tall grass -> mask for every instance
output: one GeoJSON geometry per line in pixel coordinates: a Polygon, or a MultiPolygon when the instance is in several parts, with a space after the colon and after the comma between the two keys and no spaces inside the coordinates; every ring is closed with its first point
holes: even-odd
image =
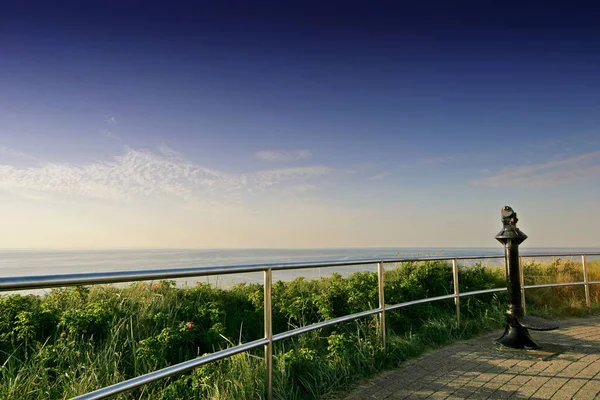
{"type": "MultiPolygon", "coordinates": [[[[261,285],[240,285],[224,290],[201,284],[189,289],[176,288],[173,282],[137,283],[121,288],[110,286],[79,287],[55,290],[45,297],[12,295],[0,297],[0,399],[57,399],[68,398],[221,349],[262,337],[263,289],[261,285]]],[[[319,398],[356,380],[386,368],[390,368],[433,347],[503,326],[506,304],[505,293],[465,297],[461,301],[461,327],[456,326],[455,307],[451,300],[413,306],[387,312],[388,352],[383,352],[377,328],[377,317],[372,317],[310,332],[275,344],[274,352],[274,395],[276,399],[300,399],[319,398]]],[[[273,329],[275,333],[352,313],[378,307],[377,275],[363,271],[344,278],[338,275],[316,280],[298,279],[292,282],[276,282],[273,286],[273,329]]],[[[116,397],[120,399],[170,399],[193,398],[220,399],[248,399],[265,398],[263,350],[255,350],[200,367],[191,372],[157,382],[116,397]]],[[[402,263],[386,272],[386,303],[391,304],[452,293],[452,272],[447,262],[402,263]]],[[[587,313],[582,286],[527,291],[529,313],[549,317],[581,315],[587,313]]],[[[581,280],[581,265],[556,260],[545,264],[529,262],[524,265],[527,284],[581,280]]],[[[504,270],[480,265],[460,268],[460,292],[505,286],[504,270]]],[[[600,280],[600,262],[589,262],[590,280],[600,280]]],[[[600,289],[592,285],[592,299],[598,301],[600,289]]]]}

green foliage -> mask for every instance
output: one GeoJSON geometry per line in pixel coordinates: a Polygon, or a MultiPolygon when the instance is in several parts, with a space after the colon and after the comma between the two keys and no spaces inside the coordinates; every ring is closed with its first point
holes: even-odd
{"type": "MultiPolygon", "coordinates": [[[[125,287],[101,286],[58,289],[43,297],[14,295],[0,297],[0,398],[23,399],[67,398],[228,347],[235,343],[255,340],[263,337],[263,286],[241,284],[225,290],[203,284],[187,289],[177,288],[172,280],[155,283],[135,283],[125,287]]],[[[387,353],[382,351],[376,316],[317,330],[277,343],[274,352],[275,397],[279,399],[317,398],[356,379],[393,366],[430,348],[501,326],[504,320],[505,293],[461,297],[461,328],[457,328],[453,299],[411,306],[387,312],[387,353]]],[[[272,289],[273,329],[275,333],[378,307],[377,274],[361,271],[345,278],[337,274],[317,280],[297,279],[291,282],[275,282],[272,289]]],[[[202,366],[185,374],[160,381],[116,397],[120,399],[179,399],[183,398],[238,399],[264,398],[264,368],[261,349],[202,366]]],[[[386,270],[386,304],[392,304],[453,293],[452,268],[446,261],[407,262],[386,270]]],[[[529,311],[541,315],[580,315],[584,313],[582,287],[527,291],[529,311]]],[[[581,279],[580,264],[556,259],[551,265],[525,263],[526,284],[581,279]]],[[[503,270],[479,264],[460,268],[460,292],[505,286],[503,270]]],[[[600,268],[600,263],[591,270],[590,279],[600,279],[600,268]]],[[[600,293],[593,291],[592,298],[599,299],[600,293]]]]}
{"type": "Polygon", "coordinates": [[[319,357],[315,349],[301,348],[294,348],[284,353],[280,357],[286,374],[291,377],[298,378],[309,375],[313,372],[314,362],[317,357],[319,357]]]}
{"type": "Polygon", "coordinates": [[[44,340],[44,337],[51,334],[55,330],[56,320],[55,316],[51,313],[44,310],[42,306],[42,300],[36,296],[30,295],[26,296],[14,295],[0,297],[0,351],[5,352],[10,352],[16,347],[27,345],[32,342],[44,340]]]}
{"type": "Polygon", "coordinates": [[[60,317],[58,328],[64,328],[70,335],[88,335],[95,338],[104,337],[107,331],[110,330],[113,320],[119,318],[121,313],[118,307],[116,307],[107,300],[100,300],[85,304],[83,308],[79,309],[68,309],[64,311],[60,317]]]}

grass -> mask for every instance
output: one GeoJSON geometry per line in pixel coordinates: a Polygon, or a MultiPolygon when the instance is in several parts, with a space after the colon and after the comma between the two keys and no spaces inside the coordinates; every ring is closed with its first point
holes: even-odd
{"type": "MultiPolygon", "coordinates": [[[[134,283],[127,287],[99,286],[55,290],[45,297],[12,295],[0,299],[0,398],[24,399],[68,398],[221,349],[262,337],[263,289],[261,285],[240,285],[224,290],[201,284],[189,289],[176,288],[172,282],[134,283]]],[[[311,332],[274,344],[274,398],[279,399],[305,399],[320,398],[357,380],[398,364],[428,349],[504,326],[505,293],[465,297],[461,299],[461,326],[457,327],[453,300],[418,305],[387,312],[387,352],[383,353],[375,316],[311,332]]],[[[377,307],[377,275],[364,271],[343,279],[340,275],[314,280],[298,279],[292,282],[276,282],[273,286],[273,333],[377,307]]],[[[265,397],[265,378],[262,348],[203,366],[191,372],[157,382],[115,397],[119,399],[170,399],[193,398],[220,399],[255,399],[265,397]]],[[[386,303],[391,304],[452,293],[452,272],[447,262],[404,263],[386,271],[386,303]]],[[[583,286],[527,290],[528,313],[550,318],[588,315],[583,286]]],[[[571,261],[555,260],[547,263],[525,262],[526,284],[582,281],[581,265],[571,261]]],[[[460,292],[505,286],[504,270],[479,264],[460,268],[460,292]]],[[[588,262],[589,280],[600,280],[600,262],[588,262]]],[[[590,293],[594,302],[591,312],[599,310],[600,287],[593,285],[590,293]]]]}

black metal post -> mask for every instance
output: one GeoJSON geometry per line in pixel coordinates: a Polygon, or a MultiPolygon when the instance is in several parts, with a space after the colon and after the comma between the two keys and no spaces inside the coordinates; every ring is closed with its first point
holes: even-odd
{"type": "Polygon", "coordinates": [[[506,313],[507,319],[507,323],[504,334],[500,338],[495,340],[496,343],[513,348],[524,349],[536,349],[540,347],[530,336],[527,328],[538,330],[550,330],[558,328],[558,325],[553,322],[530,316],[525,316],[522,306],[522,299],[520,278],[519,245],[528,238],[526,235],[516,227],[517,220],[517,215],[511,207],[505,206],[501,211],[503,226],[503,230],[496,235],[496,239],[504,245],[505,249],[506,272],[509,303],[508,311],[506,313]]]}

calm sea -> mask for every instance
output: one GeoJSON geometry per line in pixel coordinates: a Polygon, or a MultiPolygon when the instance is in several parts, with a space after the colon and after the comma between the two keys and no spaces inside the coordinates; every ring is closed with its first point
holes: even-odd
{"type": "MultiPolygon", "coordinates": [[[[492,248],[337,248],[315,249],[190,249],[146,250],[102,250],[68,251],[8,250],[0,250],[0,276],[12,276],[58,274],[85,272],[173,268],[179,267],[214,266],[284,262],[369,259],[426,256],[503,255],[502,246],[492,248]]],[[[299,276],[314,277],[327,276],[334,272],[344,275],[359,270],[374,270],[374,266],[317,268],[297,271],[284,271],[274,273],[274,280],[288,280],[299,276]]],[[[178,281],[180,285],[191,284],[197,281],[226,286],[239,282],[261,282],[263,276],[259,273],[188,279],[178,281]]],[[[600,252],[599,248],[528,248],[524,246],[521,250],[522,254],[533,253],[549,254],[560,252],[600,252]]]]}

